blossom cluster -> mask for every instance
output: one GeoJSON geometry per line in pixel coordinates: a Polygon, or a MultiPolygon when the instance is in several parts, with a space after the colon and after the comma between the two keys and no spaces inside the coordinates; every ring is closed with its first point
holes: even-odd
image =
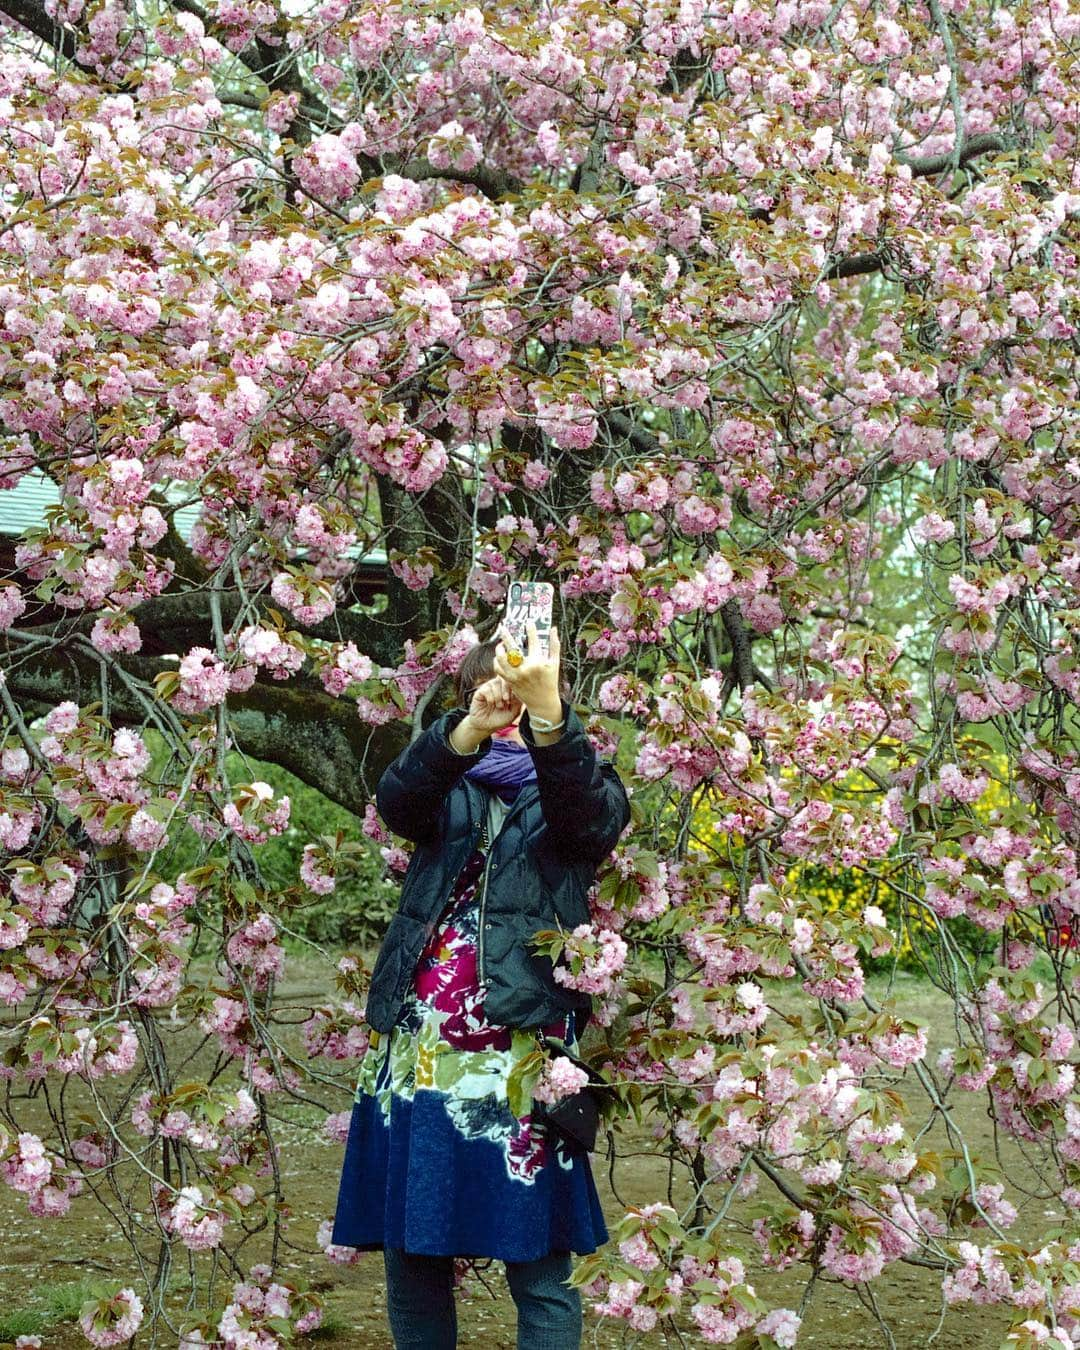
{"type": "Polygon", "coordinates": [[[196,1350],[200,1347],[219,1345],[225,1350],[272,1350],[281,1343],[283,1332],[291,1339],[316,1329],[322,1323],[322,1306],[317,1296],[295,1281],[275,1280],[269,1266],[259,1264],[251,1267],[248,1278],[233,1283],[230,1297],[215,1327],[204,1324],[190,1325],[182,1332],[179,1344],[182,1350],[196,1350]]]}

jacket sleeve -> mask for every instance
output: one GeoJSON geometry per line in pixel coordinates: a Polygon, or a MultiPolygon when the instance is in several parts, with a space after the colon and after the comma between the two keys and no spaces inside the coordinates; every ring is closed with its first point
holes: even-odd
{"type": "Polygon", "coordinates": [[[382,774],[376,789],[376,803],[382,819],[393,833],[418,843],[430,843],[436,837],[443,803],[449,791],[467,770],[480,762],[490,747],[490,738],[481,743],[473,755],[458,754],[449,743],[449,734],[466,713],[464,709],[456,709],[440,718],[404,749],[382,774]]]}
{"type": "Polygon", "coordinates": [[[520,732],[530,751],[536,769],[538,786],[545,823],[558,842],[559,849],[575,860],[598,864],[611,852],[630,818],[630,807],[625,789],[613,764],[599,760],[580,719],[565,699],[562,704],[565,727],[558,741],[542,746],[536,744],[526,709],[521,719],[520,732]]]}

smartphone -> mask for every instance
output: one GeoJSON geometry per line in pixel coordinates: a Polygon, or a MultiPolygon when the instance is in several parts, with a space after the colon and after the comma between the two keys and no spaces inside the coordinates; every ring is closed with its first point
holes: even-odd
{"type": "Polygon", "coordinates": [[[549,653],[550,632],[552,626],[554,587],[552,583],[512,580],[509,584],[503,624],[522,653],[527,651],[527,623],[535,623],[541,648],[546,657],[549,653]]]}

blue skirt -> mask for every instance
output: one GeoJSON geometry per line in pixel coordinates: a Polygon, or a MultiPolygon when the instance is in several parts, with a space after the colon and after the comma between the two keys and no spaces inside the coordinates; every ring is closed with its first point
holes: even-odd
{"type": "MultiPolygon", "coordinates": [[[[514,1064],[537,1049],[534,1033],[493,1025],[483,1016],[484,991],[478,979],[476,883],[482,858],[476,853],[464,869],[453,898],[418,960],[411,993],[396,1024],[386,1036],[374,1032],[360,1066],[332,1234],[334,1244],[366,1250],[393,1247],[420,1254],[530,1261],[558,1252],[592,1253],[609,1237],[586,1152],[564,1143],[531,1119],[531,1099],[509,1106],[507,1084],[514,1064]]],[[[574,1047],[573,1015],[544,1029],[574,1047]]]]}
{"type": "Polygon", "coordinates": [[[364,1095],[354,1104],[332,1234],[333,1243],[365,1250],[395,1247],[419,1254],[496,1258],[516,1262],[536,1260],[558,1250],[587,1254],[607,1241],[608,1234],[586,1154],[568,1156],[561,1145],[543,1140],[543,1157],[527,1121],[516,1137],[511,1132],[512,1115],[506,1105],[500,1113],[492,1103],[477,1102],[469,1113],[455,1110],[446,1093],[419,1088],[411,1101],[391,1094],[389,1122],[375,1097],[364,1095]]]}

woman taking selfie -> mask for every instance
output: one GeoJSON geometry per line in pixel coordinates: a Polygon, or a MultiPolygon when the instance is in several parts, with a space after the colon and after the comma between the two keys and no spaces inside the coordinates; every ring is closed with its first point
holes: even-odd
{"type": "Polygon", "coordinates": [[[480,644],[467,654],[457,676],[458,706],[415,739],[384,772],[376,792],[379,812],[393,832],[416,842],[398,905],[374,967],[365,1013],[373,1034],[359,1073],[332,1237],[334,1244],[384,1252],[389,1323],[397,1350],[440,1350],[455,1346],[454,1257],[503,1260],[518,1314],[518,1350],[578,1350],[581,1334],[581,1297],[564,1283],[572,1270],[571,1253],[587,1254],[608,1239],[587,1154],[538,1120],[534,1109],[518,1117],[508,1105],[507,1082],[513,1064],[537,1048],[538,1030],[573,1048],[589,1016],[590,998],[555,982],[550,961],[529,946],[537,930],[574,927],[589,920],[587,890],[629,819],[628,799],[613,766],[601,763],[560,686],[560,643],[553,627],[546,656],[530,624],[527,656],[500,641],[480,644]]]}

